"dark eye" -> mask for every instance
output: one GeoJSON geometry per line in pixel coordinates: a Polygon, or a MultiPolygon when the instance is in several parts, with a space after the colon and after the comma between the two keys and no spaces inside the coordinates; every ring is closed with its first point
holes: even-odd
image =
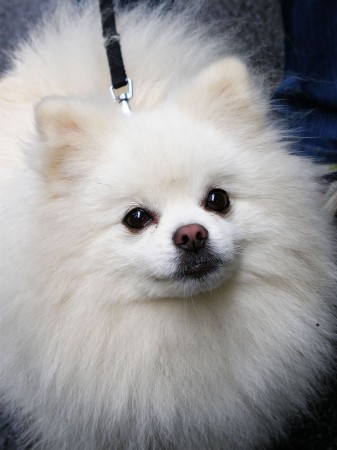
{"type": "Polygon", "coordinates": [[[128,228],[133,229],[141,229],[147,226],[148,225],[153,221],[153,217],[145,210],[141,208],[136,208],[132,210],[124,217],[123,222],[128,228]]]}
{"type": "Polygon", "coordinates": [[[230,205],[230,201],[228,195],[225,190],[219,189],[212,189],[208,194],[205,200],[204,205],[207,210],[209,210],[221,213],[226,213],[229,209],[230,205]]]}

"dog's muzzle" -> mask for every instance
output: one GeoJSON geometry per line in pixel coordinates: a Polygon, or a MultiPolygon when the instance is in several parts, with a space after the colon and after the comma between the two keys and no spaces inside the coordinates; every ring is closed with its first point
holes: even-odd
{"type": "Polygon", "coordinates": [[[178,248],[177,265],[177,269],[174,274],[174,278],[179,279],[205,279],[213,273],[218,270],[223,263],[222,259],[210,248],[209,241],[209,234],[207,229],[203,226],[199,224],[188,224],[177,229],[173,235],[173,244],[178,248]]]}

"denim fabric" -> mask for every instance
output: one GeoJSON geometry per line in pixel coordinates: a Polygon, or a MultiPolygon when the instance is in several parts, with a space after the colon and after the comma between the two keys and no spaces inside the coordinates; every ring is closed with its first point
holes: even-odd
{"type": "Polygon", "coordinates": [[[328,163],[337,163],[337,0],[281,0],[282,11],[285,35],[285,63],[283,79],[274,94],[274,99],[279,112],[288,123],[295,137],[294,151],[300,154],[311,157],[319,162],[328,163]]]}

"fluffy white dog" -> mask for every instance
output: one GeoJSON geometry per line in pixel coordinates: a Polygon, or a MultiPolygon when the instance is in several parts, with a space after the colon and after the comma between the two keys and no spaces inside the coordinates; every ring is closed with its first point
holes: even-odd
{"type": "Polygon", "coordinates": [[[265,446],[272,435],[281,431],[288,416],[306,407],[307,398],[331,364],[332,304],[336,289],[329,219],[322,209],[322,197],[314,180],[317,172],[311,164],[290,154],[268,118],[268,110],[243,63],[236,58],[219,56],[223,47],[184,14],[178,17],[156,10],[151,13],[141,7],[119,15],[118,24],[127,71],[136,86],[128,117],[109,97],[109,74],[97,6],[85,5],[84,9],[63,7],[14,54],[13,69],[0,82],[1,169],[0,374],[1,401],[22,425],[22,443],[33,442],[33,448],[80,450],[125,449],[245,449],[265,446]]]}

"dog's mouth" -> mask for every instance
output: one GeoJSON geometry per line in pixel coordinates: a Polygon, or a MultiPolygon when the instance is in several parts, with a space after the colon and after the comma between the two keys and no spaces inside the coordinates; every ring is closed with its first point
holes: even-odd
{"type": "Polygon", "coordinates": [[[176,272],[176,276],[181,279],[188,278],[194,279],[198,279],[206,277],[210,275],[218,269],[218,265],[213,265],[200,263],[187,269],[183,270],[179,270],[176,272]]]}
{"type": "Polygon", "coordinates": [[[191,261],[185,261],[179,264],[177,269],[174,274],[174,279],[185,280],[204,280],[208,278],[220,269],[224,262],[218,257],[214,256],[203,260],[197,260],[193,257],[191,261]]]}

